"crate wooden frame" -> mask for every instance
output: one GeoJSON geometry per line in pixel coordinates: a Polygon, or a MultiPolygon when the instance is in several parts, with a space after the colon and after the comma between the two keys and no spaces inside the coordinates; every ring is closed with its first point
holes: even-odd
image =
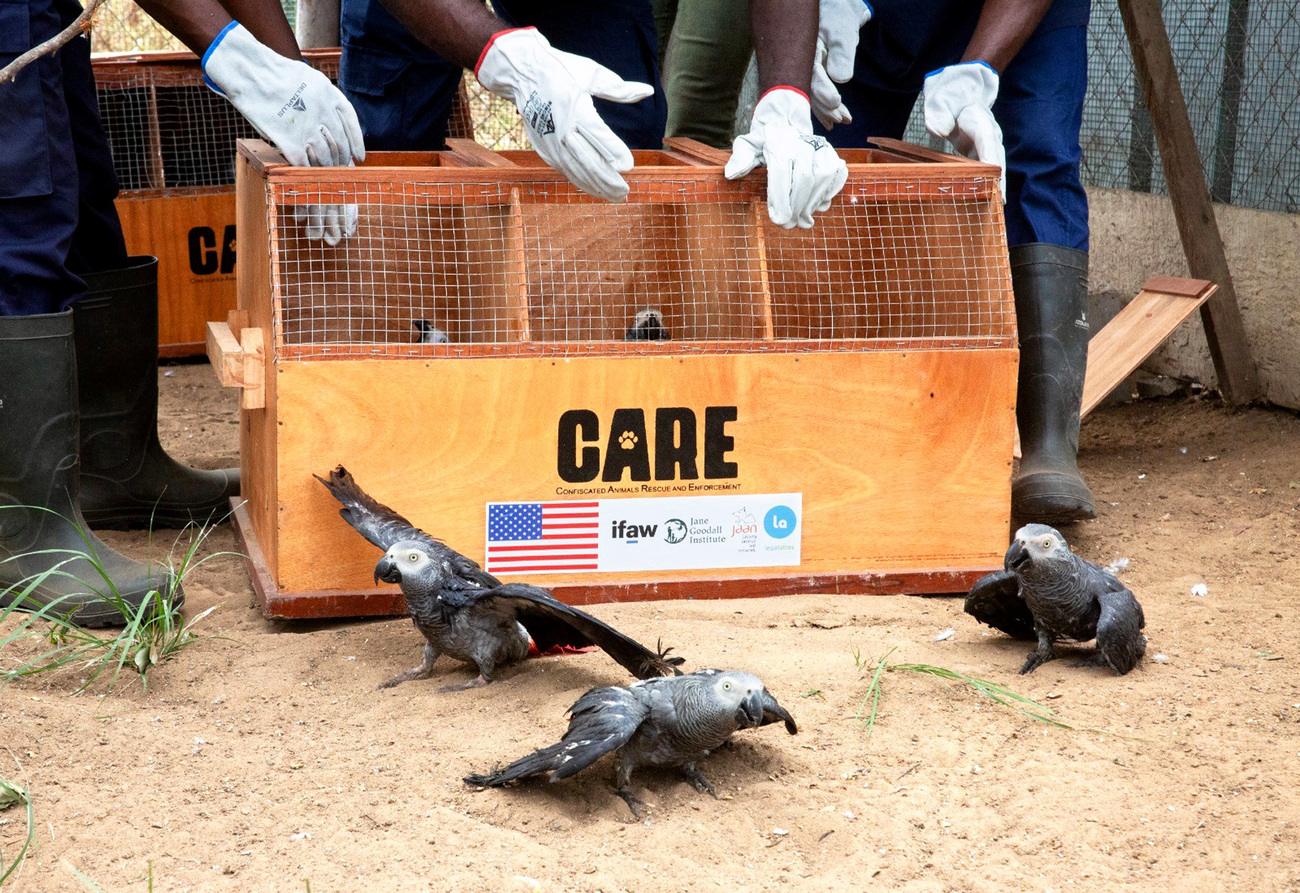
{"type": "MultiPolygon", "coordinates": [[[[357,170],[295,169],[263,142],[242,141],[238,169],[239,229],[245,247],[238,270],[240,305],[227,321],[210,327],[209,352],[225,382],[242,390],[241,457],[245,496],[233,513],[259,605],[269,617],[317,617],[401,613],[401,593],[370,580],[376,552],[337,517],[337,506],[312,476],[344,463],[370,493],[479,561],[483,544],[481,482],[424,474],[439,464],[465,471],[467,450],[495,457],[492,474],[506,476],[493,501],[545,499],[553,481],[509,480],[509,469],[536,464],[528,437],[553,421],[528,417],[547,394],[560,391],[609,407],[639,388],[663,389],[685,406],[717,399],[717,384],[756,415],[790,415],[764,436],[803,456],[805,521],[804,562],[800,567],[652,573],[606,573],[534,578],[571,603],[648,599],[758,596],[798,592],[957,593],[999,565],[1010,524],[1009,500],[1018,353],[996,171],[986,165],[883,139],[878,148],[845,153],[855,190],[887,202],[896,198],[950,200],[955,177],[983,211],[980,250],[1002,259],[982,301],[998,313],[999,328],[978,337],[861,338],[804,344],[775,337],[769,298],[758,329],[739,339],[624,343],[606,340],[562,345],[532,340],[526,287],[517,279],[523,247],[517,240],[500,264],[514,300],[508,339],[491,343],[415,344],[313,344],[288,341],[273,297],[282,288],[273,194],[349,199],[346,187],[333,196],[330,180],[398,193],[415,177],[420,184],[491,182],[509,191],[512,208],[561,195],[576,209],[588,201],[529,153],[493,152],[462,142],[446,153],[377,153],[357,170]],[[384,401],[433,388],[451,392],[450,420],[482,408],[481,443],[437,430],[410,437],[385,418],[384,401]],[[841,454],[865,431],[875,440],[858,459],[827,455],[822,444],[836,440],[841,454]],[[874,480],[863,480],[855,462],[873,466],[874,480]],[[894,555],[872,554],[879,541],[894,555]]],[[[725,154],[679,139],[659,153],[638,153],[638,167],[627,175],[634,201],[681,202],[671,183],[691,182],[691,202],[711,194],[750,209],[752,274],[767,295],[770,249],[763,176],[727,182],[720,171],[725,154]]],[[[757,478],[745,492],[778,493],[790,459],[773,446],[745,455],[757,478]]]]}

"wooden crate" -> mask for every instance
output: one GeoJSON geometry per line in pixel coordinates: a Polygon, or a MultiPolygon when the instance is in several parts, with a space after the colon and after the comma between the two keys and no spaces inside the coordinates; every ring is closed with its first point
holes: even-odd
{"type": "MultiPolygon", "coordinates": [[[[198,59],[189,52],[143,52],[95,56],[93,65],[102,120],[109,138],[121,190],[116,203],[130,253],[158,256],[160,354],[165,357],[201,355],[205,350],[207,320],[224,318],[236,305],[235,145],[238,139],[256,137],[256,132],[229,103],[204,85],[198,59]]],[[[339,49],[320,49],[304,53],[309,63],[336,81],[339,67],[339,49]]],[[[454,112],[451,130],[458,137],[471,134],[463,95],[454,112]]]]}
{"type": "Polygon", "coordinates": [[[507,579],[533,579],[571,602],[809,592],[953,592],[1000,564],[1007,536],[1017,360],[1013,303],[995,169],[891,141],[889,148],[847,152],[849,184],[812,230],[784,231],[768,222],[762,176],[725,181],[717,154],[684,140],[638,158],[626,204],[590,200],[528,153],[493,153],[459,142],[447,153],[376,153],[359,169],[294,169],[262,142],[239,144],[240,307],[230,331],[214,325],[212,353],[228,382],[244,387],[241,452],[246,503],[236,515],[262,608],[273,617],[319,617],[400,612],[401,594],[372,580],[377,553],[337,516],[337,505],[313,477],[343,463],[366,491],[507,579]],[[522,503],[521,512],[595,515],[597,554],[577,548],[573,571],[508,573],[509,543],[495,542],[488,557],[488,503],[522,503]],[[294,204],[332,202],[358,205],[359,233],[335,248],[307,242],[293,216],[294,204]],[[644,306],[661,309],[673,338],[654,342],[622,340],[629,320],[644,306]],[[416,344],[413,319],[429,319],[449,333],[450,344],[416,344]]]}

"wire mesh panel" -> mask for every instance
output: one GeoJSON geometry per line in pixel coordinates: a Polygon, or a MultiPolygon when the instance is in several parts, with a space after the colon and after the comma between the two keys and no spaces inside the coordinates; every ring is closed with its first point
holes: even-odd
{"type": "Polygon", "coordinates": [[[862,349],[866,339],[892,347],[1009,346],[1014,328],[1003,226],[995,180],[979,165],[914,162],[862,151],[873,163],[851,163],[849,184],[813,229],[786,231],[769,223],[761,178],[727,182],[718,166],[697,166],[667,153],[641,153],[625,204],[608,204],[583,195],[529,153],[502,153],[502,167],[473,167],[454,153],[376,153],[359,169],[265,169],[277,358],[337,355],[582,354],[654,349],[696,353],[862,349]],[[308,221],[324,206],[357,218],[357,232],[334,247],[309,237],[308,221]],[[637,329],[638,312],[656,310],[663,325],[651,334],[637,329]],[[639,336],[667,341],[664,348],[648,345],[639,336]]]}
{"type": "MultiPolygon", "coordinates": [[[[197,59],[190,53],[128,54],[96,57],[94,67],[101,119],[112,151],[121,189],[126,193],[149,190],[226,186],[233,185],[237,140],[257,137],[256,131],[229,102],[204,85],[197,59]]],[[[309,51],[307,60],[332,79],[338,78],[338,51],[309,51]]]]}

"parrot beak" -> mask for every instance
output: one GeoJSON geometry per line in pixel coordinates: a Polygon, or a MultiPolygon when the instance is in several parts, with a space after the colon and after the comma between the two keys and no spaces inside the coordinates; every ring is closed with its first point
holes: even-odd
{"type": "Polygon", "coordinates": [[[792,715],[769,694],[764,691],[763,698],[764,715],[763,720],[764,725],[775,722],[779,720],[783,722],[789,735],[796,735],[799,731],[792,715]]]}
{"type": "Polygon", "coordinates": [[[401,582],[401,573],[393,561],[386,554],[376,565],[374,571],[374,580],[377,585],[380,581],[397,584],[401,582]]]}
{"type": "Polygon", "coordinates": [[[763,720],[763,708],[762,691],[750,695],[740,702],[737,717],[738,723],[745,728],[757,727],[761,725],[763,720]]]}
{"type": "Polygon", "coordinates": [[[1021,540],[1015,539],[1011,544],[1005,555],[1004,564],[1005,569],[1009,571],[1019,571],[1030,562],[1031,556],[1021,540]]]}

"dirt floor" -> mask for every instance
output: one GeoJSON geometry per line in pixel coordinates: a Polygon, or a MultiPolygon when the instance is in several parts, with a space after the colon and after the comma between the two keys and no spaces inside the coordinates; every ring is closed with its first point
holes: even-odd
{"type": "MultiPolygon", "coordinates": [[[[1177,398],[1101,410],[1085,423],[1081,462],[1098,498],[1102,517],[1068,532],[1076,551],[1103,564],[1127,556],[1123,578],[1145,605],[1149,646],[1140,669],[1122,678],[1057,662],[1019,678],[1026,646],[981,629],[950,598],[824,597],[597,606],[593,612],[644,640],[671,642],[693,665],[753,670],[797,717],[801,734],[789,738],[778,725],[742,733],[703,766],[722,798],[701,795],[675,775],[647,772],[634,778],[649,809],[639,824],[610,790],[603,768],[566,783],[478,793],[459,780],[559,737],[566,708],[588,687],[627,681],[601,654],[535,660],[489,689],[438,695],[436,686],[469,676],[449,662],[435,679],[376,692],[376,684],[418,661],[419,639],[407,620],[292,625],[267,622],[255,611],[241,559],[220,557],[196,572],[187,586],[189,611],[219,606],[202,626],[227,638],[202,642],[153,672],[147,696],[133,679],[110,697],[70,696],[77,675],[20,683],[0,691],[0,774],[32,788],[40,846],[6,890],[84,890],[70,866],[112,892],[153,890],[354,891],[358,890],[631,891],[768,889],[1041,890],[1300,890],[1300,522],[1300,418],[1274,411],[1229,412],[1212,401],[1177,398]],[[877,725],[869,741],[858,713],[867,684],[854,661],[897,648],[891,660],[935,664],[1009,684],[1087,731],[1051,728],[984,700],[964,686],[904,673],[887,673],[877,725]]],[[[236,461],[237,419],[233,393],[219,390],[206,366],[181,366],[163,376],[166,441],[177,456],[208,468],[236,461]]],[[[130,533],[105,537],[137,557],[160,555],[166,543],[130,533]]],[[[24,817],[12,808],[0,816],[0,856],[15,853],[24,817]]],[[[236,548],[227,527],[209,542],[216,551],[236,548]]]]}

